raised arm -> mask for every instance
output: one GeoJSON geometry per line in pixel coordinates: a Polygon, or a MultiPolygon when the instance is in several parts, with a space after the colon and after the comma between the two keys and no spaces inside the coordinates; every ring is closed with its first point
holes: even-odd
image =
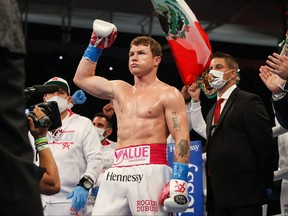
{"type": "Polygon", "coordinates": [[[111,82],[104,78],[103,77],[95,76],[95,72],[98,60],[104,48],[109,48],[115,40],[117,36],[117,29],[114,24],[110,23],[100,20],[95,20],[93,24],[93,32],[91,36],[90,42],[78,66],[73,80],[76,85],[85,91],[94,96],[103,99],[111,99],[113,96],[113,90],[111,82]]]}
{"type": "Polygon", "coordinates": [[[206,129],[206,123],[203,116],[200,103],[200,91],[201,91],[197,83],[192,83],[188,90],[188,92],[191,97],[191,109],[190,118],[192,125],[192,129],[198,133],[201,136],[206,139],[207,138],[206,129]]]}

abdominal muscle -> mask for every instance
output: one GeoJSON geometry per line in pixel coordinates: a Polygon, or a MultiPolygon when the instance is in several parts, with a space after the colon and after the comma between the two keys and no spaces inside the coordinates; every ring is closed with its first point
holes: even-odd
{"type": "Polygon", "coordinates": [[[166,143],[169,133],[166,120],[165,113],[165,107],[163,106],[162,99],[165,94],[167,87],[161,83],[147,87],[143,90],[139,90],[133,87],[122,87],[116,90],[122,91],[120,95],[119,93],[116,98],[113,102],[114,107],[117,118],[117,148],[124,147],[131,145],[143,144],[160,143],[166,143]]]}
{"type": "Polygon", "coordinates": [[[118,126],[117,137],[117,148],[128,147],[126,146],[133,145],[141,144],[162,143],[166,143],[168,130],[165,121],[158,119],[140,119],[135,118],[133,119],[126,120],[122,122],[118,122],[119,128],[118,126]]]}

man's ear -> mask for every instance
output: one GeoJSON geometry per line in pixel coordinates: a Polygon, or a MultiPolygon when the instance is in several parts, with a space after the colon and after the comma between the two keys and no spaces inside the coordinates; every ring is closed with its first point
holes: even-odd
{"type": "Polygon", "coordinates": [[[158,66],[160,63],[162,58],[160,57],[162,56],[156,56],[154,60],[155,60],[155,66],[158,66]]]}
{"type": "Polygon", "coordinates": [[[232,69],[231,72],[231,78],[234,79],[236,78],[237,74],[237,70],[236,69],[232,69]]]}
{"type": "Polygon", "coordinates": [[[111,135],[113,131],[113,129],[111,128],[107,128],[105,134],[106,132],[105,136],[107,137],[111,135]]]}
{"type": "Polygon", "coordinates": [[[68,96],[68,99],[67,97],[68,104],[72,103],[73,100],[72,96],[68,96]]]}

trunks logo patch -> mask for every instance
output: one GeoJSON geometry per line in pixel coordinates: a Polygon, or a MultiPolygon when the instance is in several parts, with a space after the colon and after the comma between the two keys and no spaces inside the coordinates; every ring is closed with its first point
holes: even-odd
{"type": "Polygon", "coordinates": [[[137,212],[158,212],[158,202],[154,200],[137,200],[137,212]]]}
{"type": "Polygon", "coordinates": [[[136,147],[132,147],[120,149],[115,150],[114,157],[114,166],[128,166],[137,165],[150,164],[150,146],[134,146],[136,147]]]}

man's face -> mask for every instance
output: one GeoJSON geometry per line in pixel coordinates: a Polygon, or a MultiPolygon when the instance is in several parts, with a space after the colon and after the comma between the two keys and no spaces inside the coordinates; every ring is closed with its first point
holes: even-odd
{"type": "Polygon", "coordinates": [[[108,128],[108,124],[105,118],[98,116],[94,118],[93,121],[93,125],[96,127],[106,129],[108,128]]]}
{"type": "Polygon", "coordinates": [[[56,96],[63,97],[61,98],[67,99],[68,95],[68,94],[65,90],[60,88],[57,92],[51,93],[47,93],[44,97],[44,101],[45,101],[50,98],[56,96]]]}
{"type": "Polygon", "coordinates": [[[214,58],[213,60],[212,58],[210,65],[209,70],[216,70],[225,72],[230,69],[228,67],[228,66],[225,62],[224,58],[214,58]]]}
{"type": "Polygon", "coordinates": [[[92,122],[94,126],[95,127],[100,128],[104,130],[103,136],[108,137],[110,134],[111,136],[112,130],[112,128],[110,128],[107,121],[104,117],[98,116],[96,116],[93,120],[92,122]]]}
{"type": "Polygon", "coordinates": [[[155,66],[159,64],[159,58],[161,58],[160,56],[154,57],[152,54],[150,47],[150,44],[149,46],[145,46],[141,45],[137,46],[133,45],[130,49],[129,56],[129,69],[132,74],[136,76],[143,76],[149,73],[155,66]]]}
{"type": "MultiPolygon", "coordinates": [[[[229,73],[224,73],[230,70],[227,64],[226,63],[224,58],[214,58],[213,60],[212,58],[210,65],[209,70],[215,70],[224,72],[223,78],[224,80],[228,80],[230,77],[229,73]]],[[[208,80],[210,83],[213,79],[213,76],[211,75],[209,75],[208,80]]]]}

